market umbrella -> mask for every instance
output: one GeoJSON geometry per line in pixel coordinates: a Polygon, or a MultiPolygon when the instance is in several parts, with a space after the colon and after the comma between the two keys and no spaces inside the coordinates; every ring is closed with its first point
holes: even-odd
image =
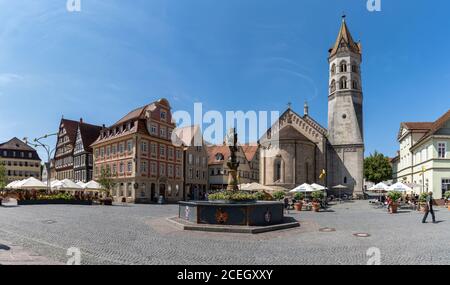
{"type": "Polygon", "coordinates": [[[319,184],[313,183],[312,185],[311,183],[311,187],[312,187],[318,191],[322,191],[327,189],[327,188],[319,184]]]}
{"type": "Polygon", "coordinates": [[[14,181],[8,184],[5,188],[6,189],[15,189],[15,185],[16,185],[22,181],[23,180],[17,180],[19,181],[14,181]]]}
{"type": "Polygon", "coordinates": [[[379,194],[380,202],[381,200],[382,193],[384,193],[388,191],[389,186],[382,182],[379,183],[369,188],[368,191],[377,193],[379,194]]]}
{"type": "Polygon", "coordinates": [[[92,181],[87,182],[89,183],[84,184],[83,189],[90,191],[99,191],[103,189],[103,187],[97,182],[92,180],[92,181]]]}
{"type": "Polygon", "coordinates": [[[412,192],[413,190],[412,188],[403,183],[399,182],[398,182],[388,187],[389,192],[390,191],[401,192],[412,192]]]}
{"type": "Polygon", "coordinates": [[[29,179],[23,180],[18,183],[14,185],[14,189],[29,190],[45,190],[47,189],[47,185],[41,181],[40,181],[33,177],[30,177],[29,179]]]}
{"type": "Polygon", "coordinates": [[[250,183],[248,184],[242,185],[241,190],[246,191],[270,191],[273,189],[269,187],[258,183],[250,183]]]}
{"type": "Polygon", "coordinates": [[[341,185],[337,185],[331,188],[336,189],[339,191],[339,199],[341,199],[341,191],[343,190],[347,190],[348,188],[347,186],[341,185]]]}
{"type": "Polygon", "coordinates": [[[81,191],[83,188],[71,180],[67,179],[65,179],[61,181],[55,181],[53,184],[52,189],[62,191],[81,191]]]}
{"type": "Polygon", "coordinates": [[[80,181],[76,183],[78,185],[83,188],[84,188],[85,184],[84,182],[80,181]]]}
{"type": "Polygon", "coordinates": [[[305,193],[310,193],[318,191],[310,185],[306,183],[303,184],[295,188],[288,192],[293,193],[298,193],[296,192],[305,193]]]}

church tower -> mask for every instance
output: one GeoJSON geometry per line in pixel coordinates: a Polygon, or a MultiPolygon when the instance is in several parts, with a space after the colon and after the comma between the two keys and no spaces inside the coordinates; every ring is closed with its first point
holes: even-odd
{"type": "Polygon", "coordinates": [[[364,149],[363,122],[363,98],[360,66],[362,61],[362,49],[360,43],[355,43],[346,24],[344,15],[338,36],[334,45],[329,51],[329,75],[328,118],[328,138],[330,146],[328,153],[328,161],[327,165],[328,171],[328,188],[340,185],[345,185],[354,195],[362,194],[363,188],[363,171],[364,149]]]}

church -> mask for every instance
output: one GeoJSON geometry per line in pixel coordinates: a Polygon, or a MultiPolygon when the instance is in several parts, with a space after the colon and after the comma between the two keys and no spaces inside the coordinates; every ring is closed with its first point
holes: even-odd
{"type": "Polygon", "coordinates": [[[304,183],[317,183],[325,186],[329,189],[329,193],[338,193],[336,186],[341,188],[342,193],[346,192],[354,196],[359,196],[363,194],[363,172],[364,150],[363,121],[363,98],[360,67],[362,60],[362,49],[361,44],[354,41],[346,23],[344,15],[338,36],[328,55],[329,69],[328,118],[328,128],[323,127],[309,115],[308,105],[305,103],[303,115],[298,114],[289,106],[274,125],[263,135],[259,142],[260,148],[260,183],[274,189],[289,190],[304,183]]]}

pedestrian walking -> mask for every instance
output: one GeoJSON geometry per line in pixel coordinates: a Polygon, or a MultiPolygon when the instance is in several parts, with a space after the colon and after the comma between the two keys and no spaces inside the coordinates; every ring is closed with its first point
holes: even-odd
{"type": "Polygon", "coordinates": [[[429,213],[431,213],[433,223],[436,223],[435,214],[433,208],[433,196],[432,198],[433,193],[431,192],[429,192],[427,197],[426,200],[427,207],[425,213],[424,217],[423,218],[422,223],[426,223],[426,221],[428,217],[429,213]]]}

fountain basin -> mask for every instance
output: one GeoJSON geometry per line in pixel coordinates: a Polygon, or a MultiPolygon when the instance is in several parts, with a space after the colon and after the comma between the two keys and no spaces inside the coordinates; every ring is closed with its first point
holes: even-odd
{"type": "Polygon", "coordinates": [[[256,201],[258,202],[212,201],[191,201],[189,202],[179,202],[179,219],[181,219],[196,224],[219,225],[242,226],[269,226],[285,223],[284,214],[284,204],[280,202],[256,201]]]}

